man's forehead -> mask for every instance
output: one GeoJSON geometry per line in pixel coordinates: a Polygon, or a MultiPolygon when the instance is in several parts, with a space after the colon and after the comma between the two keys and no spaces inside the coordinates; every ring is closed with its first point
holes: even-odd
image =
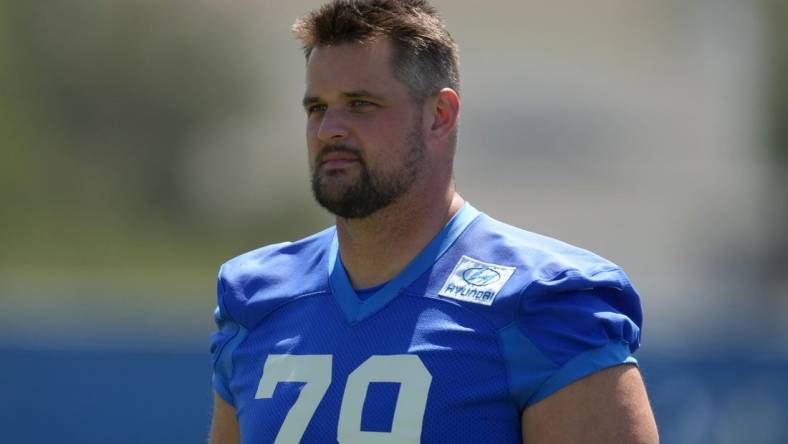
{"type": "Polygon", "coordinates": [[[312,52],[307,64],[306,81],[307,96],[320,94],[365,91],[375,94],[382,94],[399,82],[394,76],[390,63],[390,49],[385,41],[377,42],[353,43],[345,43],[338,45],[316,47],[312,52]]]}

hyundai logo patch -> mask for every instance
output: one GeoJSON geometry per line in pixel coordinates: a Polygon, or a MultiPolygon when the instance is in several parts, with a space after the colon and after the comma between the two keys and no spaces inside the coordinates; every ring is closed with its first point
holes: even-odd
{"type": "Polygon", "coordinates": [[[491,305],[503,286],[511,277],[516,269],[515,267],[487,263],[463,255],[449,276],[438,294],[442,296],[458,300],[486,305],[491,305]]]}

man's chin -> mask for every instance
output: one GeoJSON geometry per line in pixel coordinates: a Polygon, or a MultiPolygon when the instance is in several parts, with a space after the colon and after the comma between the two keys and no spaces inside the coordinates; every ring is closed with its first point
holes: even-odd
{"type": "Polygon", "coordinates": [[[340,183],[330,180],[328,181],[320,181],[317,187],[313,188],[313,194],[318,203],[333,213],[334,213],[333,208],[342,208],[349,205],[348,198],[348,194],[352,188],[352,184],[340,183]]]}
{"type": "Polygon", "coordinates": [[[353,181],[341,181],[329,180],[319,182],[319,188],[318,190],[320,195],[325,197],[325,199],[334,202],[340,202],[346,199],[347,194],[357,186],[353,181]]]}
{"type": "Polygon", "coordinates": [[[365,217],[365,214],[358,213],[359,208],[352,204],[354,203],[344,201],[340,199],[336,200],[328,199],[324,195],[317,198],[318,203],[325,209],[332,214],[338,217],[346,219],[353,219],[365,217]]]}

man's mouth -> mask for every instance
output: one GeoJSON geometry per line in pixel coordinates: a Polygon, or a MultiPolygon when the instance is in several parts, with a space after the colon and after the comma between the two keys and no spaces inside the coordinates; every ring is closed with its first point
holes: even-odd
{"type": "Polygon", "coordinates": [[[358,162],[358,159],[327,159],[322,162],[321,166],[325,168],[333,169],[342,168],[358,162]]]}
{"type": "Polygon", "coordinates": [[[330,152],[321,157],[319,164],[320,167],[331,169],[343,168],[356,163],[360,162],[359,157],[353,153],[345,151],[333,151],[335,152],[330,152]]]}

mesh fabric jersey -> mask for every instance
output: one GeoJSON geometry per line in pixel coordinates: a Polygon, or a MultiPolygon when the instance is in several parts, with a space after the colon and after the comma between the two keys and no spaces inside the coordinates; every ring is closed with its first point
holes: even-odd
{"type": "Polygon", "coordinates": [[[300,241],[267,246],[232,259],[221,267],[218,283],[217,332],[212,337],[215,390],[235,408],[244,443],[412,443],[521,443],[520,420],[522,410],[585,375],[615,365],[637,362],[631,355],[639,347],[642,318],[639,298],[623,271],[616,265],[588,251],[498,222],[466,204],[434,239],[399,275],[362,300],[351,286],[341,260],[333,227],[300,241]]]}

